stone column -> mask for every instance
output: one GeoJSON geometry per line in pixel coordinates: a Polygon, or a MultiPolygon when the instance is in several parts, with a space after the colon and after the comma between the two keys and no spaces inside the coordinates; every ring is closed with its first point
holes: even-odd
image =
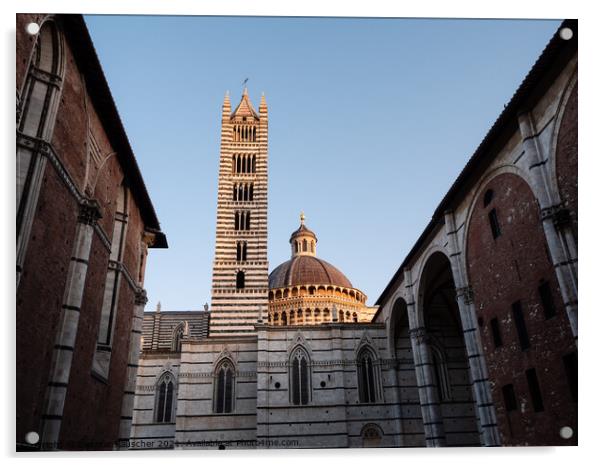
{"type": "Polygon", "coordinates": [[[545,157],[539,143],[538,135],[535,129],[535,125],[529,112],[524,112],[518,115],[519,126],[523,140],[523,146],[531,177],[541,208],[541,219],[551,258],[559,285],[561,293],[574,337],[578,337],[577,260],[577,251],[576,242],[570,227],[570,215],[561,203],[559,197],[552,192],[549,176],[551,170],[546,166],[550,163],[549,157],[545,157]]]}
{"type": "Polygon", "coordinates": [[[129,440],[131,436],[131,430],[134,402],[136,381],[138,369],[138,364],[141,347],[141,339],[144,308],[148,300],[145,289],[141,289],[136,292],[135,299],[135,304],[133,313],[129,346],[129,354],[126,379],[122,401],[118,446],[119,450],[127,450],[129,447],[129,440]]]}
{"type": "Polygon", "coordinates": [[[85,198],[81,203],[72,256],[70,262],[59,323],[54,347],[49,381],[46,391],[45,408],[42,418],[41,448],[46,449],[57,449],[58,445],[65,402],[78,328],[80,309],[84,292],[89,259],[95,224],[101,216],[98,202],[85,198]]]}
{"type": "Polygon", "coordinates": [[[428,343],[428,335],[425,327],[419,323],[417,316],[417,309],[412,283],[411,271],[407,268],[404,272],[404,282],[412,298],[407,304],[409,328],[418,389],[425,433],[426,447],[441,447],[446,446],[446,440],[439,400],[433,373],[433,364],[428,343]]]}
{"type": "Polygon", "coordinates": [[[486,446],[499,446],[501,443],[495,410],[493,403],[486,362],[483,353],[479,330],[477,324],[476,310],[474,306],[472,290],[468,284],[467,275],[461,259],[463,256],[460,250],[454,212],[448,210],[445,214],[445,226],[448,239],[448,247],[450,251],[450,260],[453,278],[455,283],[457,300],[469,365],[473,392],[480,429],[481,443],[486,446]]]}

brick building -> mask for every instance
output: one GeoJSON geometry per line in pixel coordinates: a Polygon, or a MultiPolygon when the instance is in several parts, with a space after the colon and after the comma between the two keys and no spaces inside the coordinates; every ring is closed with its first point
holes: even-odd
{"type": "Polygon", "coordinates": [[[148,248],[167,248],[167,243],[123,127],[82,16],[70,15],[18,14],[16,36],[17,132],[16,369],[16,437],[17,449],[113,449],[120,438],[129,439],[143,309],[145,302],[144,273],[148,248]],[[29,34],[25,28],[31,22],[41,26],[37,34],[29,34]],[[39,433],[40,440],[35,443],[35,435],[26,436],[31,432],[39,433]]]}
{"type": "Polygon", "coordinates": [[[451,369],[452,358],[445,354],[460,344],[464,353],[452,362],[470,372],[470,384],[475,400],[482,442],[488,445],[576,445],[577,438],[577,20],[564,22],[433,214],[432,219],[376,303],[380,306],[374,321],[387,323],[390,338],[407,334],[416,362],[421,404],[429,445],[449,445],[449,416],[456,408],[441,390],[441,373],[451,369]],[[574,434],[568,439],[559,434],[563,427],[571,428],[574,434]],[[572,38],[564,39],[559,35],[563,28],[572,29],[572,38]]]}

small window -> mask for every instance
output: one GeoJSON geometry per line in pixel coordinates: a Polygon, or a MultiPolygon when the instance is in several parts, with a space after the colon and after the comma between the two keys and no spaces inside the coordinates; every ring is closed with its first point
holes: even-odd
{"type": "Polygon", "coordinates": [[[540,412],[544,410],[543,401],[541,392],[538,380],[535,369],[531,368],[526,371],[526,376],[531,397],[533,405],[534,412],[540,412]]]}
{"type": "Polygon", "coordinates": [[[239,289],[244,289],[245,285],[245,275],[243,271],[238,271],[236,277],[236,288],[239,289]]]}
{"type": "Polygon", "coordinates": [[[511,384],[507,384],[502,387],[503,396],[504,400],[505,407],[507,412],[513,411],[517,409],[517,402],[513,385],[511,384]]]}
{"type": "Polygon", "coordinates": [[[524,350],[528,349],[530,347],[530,343],[528,334],[521,302],[517,301],[512,304],[512,308],[513,316],[521,349],[524,350]]]}
{"type": "Polygon", "coordinates": [[[494,193],[493,190],[489,189],[490,190],[487,190],[484,196],[484,207],[487,207],[491,202],[493,198],[494,193]]]}
{"type": "Polygon", "coordinates": [[[491,318],[490,324],[494,346],[497,348],[501,346],[502,346],[502,340],[499,326],[499,322],[497,318],[493,318],[492,320],[491,318]]]}
{"type": "Polygon", "coordinates": [[[572,399],[574,402],[578,402],[578,369],[577,352],[573,352],[563,356],[563,361],[568,384],[572,399]]]}
{"type": "Polygon", "coordinates": [[[546,320],[551,318],[556,315],[556,310],[550,285],[549,281],[544,281],[539,285],[538,289],[540,298],[543,308],[544,316],[546,320]]]}
{"type": "Polygon", "coordinates": [[[489,212],[488,216],[492,234],[493,238],[495,239],[501,235],[501,231],[496,211],[495,207],[494,209],[493,209],[489,212]]]}

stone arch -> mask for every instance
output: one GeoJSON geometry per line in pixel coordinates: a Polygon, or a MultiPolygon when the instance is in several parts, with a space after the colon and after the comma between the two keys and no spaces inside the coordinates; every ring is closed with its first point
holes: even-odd
{"type": "Polygon", "coordinates": [[[557,165],[558,161],[559,135],[562,140],[561,130],[564,125],[567,118],[575,118],[575,125],[577,121],[577,115],[576,115],[578,84],[577,68],[576,65],[562,92],[556,110],[554,120],[554,126],[550,136],[549,144],[550,150],[547,156],[550,163],[549,165],[551,186],[551,191],[556,198],[553,202],[557,203],[563,201],[559,185],[557,165]],[[575,109],[570,108],[574,103],[575,109]],[[571,113],[574,109],[574,114],[571,113]]]}
{"type": "Polygon", "coordinates": [[[552,147],[550,151],[551,171],[554,187],[553,191],[557,198],[556,203],[562,203],[566,206],[573,217],[573,226],[575,241],[577,237],[578,203],[577,183],[578,161],[578,127],[577,123],[578,99],[578,85],[575,71],[575,74],[565,90],[554,129],[552,147]]]}
{"type": "Polygon", "coordinates": [[[417,306],[418,304],[417,320],[422,324],[411,331],[415,333],[415,345],[420,347],[421,378],[420,385],[425,385],[424,394],[429,403],[434,403],[437,407],[429,422],[429,426],[437,426],[431,435],[437,435],[447,446],[462,445],[480,445],[479,429],[476,414],[477,410],[472,391],[464,389],[472,382],[469,370],[469,362],[458,304],[456,300],[456,289],[450,260],[444,252],[437,251],[428,256],[424,263],[419,279],[417,306]],[[440,373],[434,365],[438,357],[442,364],[444,360],[450,368],[449,383],[443,387],[447,380],[441,380],[440,373]],[[437,396],[444,392],[446,396],[437,396]]]}
{"type": "Polygon", "coordinates": [[[490,170],[481,178],[470,201],[462,234],[460,244],[462,244],[462,259],[460,262],[463,268],[462,273],[466,274],[467,268],[466,256],[468,236],[468,229],[472,221],[475,209],[483,205],[482,200],[492,180],[498,176],[505,174],[512,174],[522,179],[529,187],[531,191],[537,199],[530,183],[528,175],[518,167],[514,165],[501,165],[490,170]]]}

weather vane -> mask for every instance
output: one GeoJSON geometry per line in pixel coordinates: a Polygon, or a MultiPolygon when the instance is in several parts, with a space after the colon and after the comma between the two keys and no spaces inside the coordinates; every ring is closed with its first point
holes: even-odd
{"type": "Polygon", "coordinates": [[[242,84],[242,86],[246,86],[247,83],[249,79],[248,77],[246,78],[245,78],[242,84]]]}

